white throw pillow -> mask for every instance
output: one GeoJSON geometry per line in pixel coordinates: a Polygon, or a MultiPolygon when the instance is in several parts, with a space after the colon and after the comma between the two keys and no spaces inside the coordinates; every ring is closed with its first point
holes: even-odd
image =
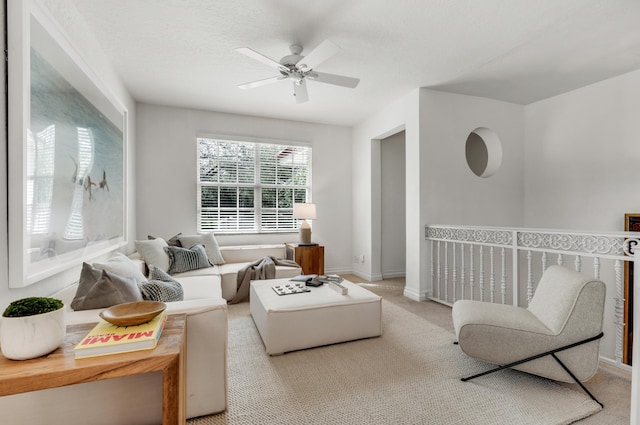
{"type": "Polygon", "coordinates": [[[93,266],[98,269],[106,270],[114,274],[124,277],[134,278],[137,283],[141,283],[147,280],[142,271],[139,265],[126,256],[121,253],[116,253],[114,256],[105,262],[101,263],[93,263],[93,266]]]}
{"type": "Polygon", "coordinates": [[[149,240],[135,240],[135,248],[148,265],[153,265],[166,272],[168,271],[170,265],[169,258],[164,249],[164,247],[168,246],[165,240],[160,238],[149,240]]]}
{"type": "Polygon", "coordinates": [[[213,232],[200,235],[192,235],[180,236],[179,240],[183,247],[188,249],[198,244],[204,245],[209,261],[214,265],[221,265],[226,263],[220,251],[219,246],[213,232]]]}

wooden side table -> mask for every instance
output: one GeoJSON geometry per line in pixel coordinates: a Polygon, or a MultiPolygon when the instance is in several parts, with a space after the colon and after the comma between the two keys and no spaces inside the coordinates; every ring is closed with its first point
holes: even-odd
{"type": "Polygon", "coordinates": [[[318,245],[301,245],[298,243],[286,243],[286,259],[293,260],[300,265],[303,271],[303,274],[317,274],[321,275],[324,274],[324,246],[318,245]]]}
{"type": "Polygon", "coordinates": [[[86,358],[75,359],[74,348],[96,324],[94,323],[67,326],[67,333],[64,344],[49,355],[35,359],[19,361],[9,360],[0,354],[0,396],[15,394],[100,380],[161,371],[163,384],[162,425],[186,424],[186,381],[185,372],[186,350],[186,314],[169,315],[156,349],[86,358]]]}

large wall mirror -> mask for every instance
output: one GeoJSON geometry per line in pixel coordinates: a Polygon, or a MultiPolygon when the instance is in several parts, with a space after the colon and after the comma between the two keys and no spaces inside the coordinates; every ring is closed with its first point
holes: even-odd
{"type": "Polygon", "coordinates": [[[127,111],[105,88],[91,69],[87,66],[61,30],[33,0],[9,0],[7,5],[9,102],[9,165],[9,287],[25,287],[124,245],[126,232],[125,213],[125,143],[127,111]]]}

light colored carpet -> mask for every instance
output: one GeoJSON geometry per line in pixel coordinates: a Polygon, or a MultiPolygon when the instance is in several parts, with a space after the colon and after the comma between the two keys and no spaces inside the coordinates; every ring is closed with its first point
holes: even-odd
{"type": "Polygon", "coordinates": [[[383,300],[383,335],[379,337],[294,352],[274,357],[266,355],[262,342],[248,311],[248,303],[230,306],[229,341],[229,399],[228,412],[189,420],[188,425],[309,424],[500,424],[519,425],[568,424],[599,411],[601,407],[585,395],[545,379],[510,370],[492,374],[463,384],[459,377],[485,370],[488,365],[469,358],[452,343],[455,335],[383,300]]]}

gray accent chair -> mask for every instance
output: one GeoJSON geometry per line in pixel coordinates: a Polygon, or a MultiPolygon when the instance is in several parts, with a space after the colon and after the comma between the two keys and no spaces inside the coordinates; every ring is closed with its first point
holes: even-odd
{"type": "Polygon", "coordinates": [[[553,265],[546,269],[539,282],[528,308],[469,300],[460,300],[454,303],[452,315],[457,342],[466,355],[501,366],[461,380],[465,381],[507,368],[511,368],[559,381],[578,383],[593,400],[597,401],[582,383],[590,379],[597,372],[599,359],[599,341],[602,336],[602,331],[606,286],[599,280],[561,266],[553,265]]]}

